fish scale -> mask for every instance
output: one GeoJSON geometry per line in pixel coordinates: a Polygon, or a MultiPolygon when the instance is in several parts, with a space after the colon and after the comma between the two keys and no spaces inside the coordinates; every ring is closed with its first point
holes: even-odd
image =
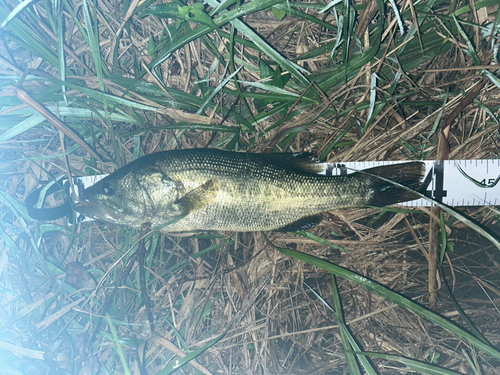
{"type": "Polygon", "coordinates": [[[171,231],[192,231],[201,228],[207,228],[212,230],[247,231],[269,230],[279,228],[306,216],[326,211],[332,207],[358,206],[366,197],[354,196],[350,191],[359,188],[359,184],[366,180],[354,177],[339,177],[335,178],[301,174],[282,166],[266,165],[261,159],[238,154],[229,158],[216,154],[212,159],[204,160],[194,157],[189,173],[184,170],[182,161],[170,165],[160,161],[159,167],[176,180],[185,181],[186,190],[195,189],[208,180],[213,179],[221,180],[221,187],[216,201],[202,210],[192,213],[185,218],[167,228],[171,231]]]}

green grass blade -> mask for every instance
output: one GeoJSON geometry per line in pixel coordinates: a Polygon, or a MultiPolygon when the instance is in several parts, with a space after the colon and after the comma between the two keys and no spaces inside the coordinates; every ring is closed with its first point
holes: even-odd
{"type": "Polygon", "coordinates": [[[369,352],[355,352],[356,354],[375,358],[379,358],[402,363],[406,365],[419,374],[440,375],[457,375],[461,373],[445,369],[426,362],[419,361],[404,357],[394,355],[377,353],[369,352]]]}
{"type": "MultiPolygon", "coordinates": [[[[217,27],[220,27],[230,22],[235,19],[269,8],[276,4],[283,2],[285,0],[257,0],[247,3],[218,17],[213,20],[217,27]]],[[[169,57],[173,52],[179,49],[188,43],[205,35],[214,30],[213,27],[205,25],[200,25],[194,30],[192,30],[185,33],[182,38],[174,41],[153,60],[150,65],[150,69],[152,69],[169,57]]],[[[140,18],[148,15],[155,15],[161,18],[161,6],[159,5],[155,7],[151,7],[141,14],[140,18]]]]}
{"type": "Polygon", "coordinates": [[[342,2],[342,0],[334,0],[329,3],[319,12],[320,14],[325,13],[337,5],[341,4],[342,2]]]}
{"type": "MultiPolygon", "coordinates": [[[[345,321],[344,316],[343,310],[336,280],[336,276],[332,275],[332,295],[334,302],[335,309],[335,313],[339,327],[341,327],[340,334],[342,339],[342,343],[345,353],[347,363],[351,374],[361,374],[356,358],[350,351],[353,349],[350,343],[351,341],[355,342],[355,340],[348,329],[345,321]]],[[[369,361],[365,361],[364,366],[368,367],[370,371],[366,371],[370,374],[376,374],[376,372],[372,371],[369,361]]],[[[365,358],[359,356],[360,360],[365,360],[365,358]]],[[[356,344],[355,350],[359,350],[356,344]]]]}
{"type": "Polygon", "coordinates": [[[39,114],[35,114],[22,121],[16,125],[7,130],[0,134],[0,143],[6,142],[10,140],[14,137],[25,132],[34,127],[44,122],[46,118],[39,114]]]}
{"type": "MultiPolygon", "coordinates": [[[[62,11],[62,7],[61,0],[52,0],[53,17],[55,21],[55,33],[57,37],[57,50],[59,65],[59,76],[60,80],[64,83],[66,79],[66,63],[64,47],[64,35],[63,31],[64,27],[64,17],[61,17],[62,11]]],[[[62,89],[62,93],[64,97],[66,104],[68,104],[66,93],[66,88],[63,84],[62,89]]]]}
{"type": "Polygon", "coordinates": [[[97,27],[92,20],[88,6],[87,1],[83,1],[83,11],[85,23],[85,29],[90,46],[95,66],[95,70],[98,78],[100,90],[104,92],[104,87],[102,67],[102,60],[100,51],[99,34],[97,27]]]}
{"type": "Polygon", "coordinates": [[[237,18],[234,22],[235,27],[245,36],[249,39],[264,53],[271,57],[279,65],[294,75],[304,86],[308,86],[310,82],[306,76],[302,73],[309,73],[305,69],[287,59],[279,53],[267,43],[256,33],[249,27],[244,23],[237,18]]]}
{"type": "MultiPolygon", "coordinates": [[[[37,28],[34,31],[31,24],[27,25],[19,20],[18,18],[13,18],[9,24],[9,29],[3,32],[3,37],[16,43],[23,49],[31,52],[35,55],[40,57],[46,60],[49,65],[58,66],[58,60],[52,45],[47,43],[48,42],[40,36],[45,34],[44,31],[37,28]]],[[[9,11],[5,2],[0,1],[0,19],[8,17],[9,11]]],[[[29,8],[22,14],[36,24],[36,18],[31,13],[29,8]]]]}
{"type": "Polygon", "coordinates": [[[396,3],[394,0],[389,0],[390,4],[394,11],[394,14],[397,20],[401,35],[404,35],[405,31],[403,24],[403,21],[396,3]]]}
{"type": "Polygon", "coordinates": [[[469,328],[470,331],[475,334],[475,336],[481,340],[488,345],[492,345],[483,334],[479,331],[475,325],[460,305],[453,294],[453,293],[447,282],[446,275],[444,274],[443,265],[439,263],[438,268],[439,274],[442,280],[444,288],[456,309],[469,328]]]}
{"type": "Polygon", "coordinates": [[[157,373],[156,375],[168,375],[176,371],[183,366],[196,358],[218,342],[225,336],[227,332],[225,331],[212,341],[206,344],[200,348],[188,354],[184,357],[180,359],[176,360],[165,368],[157,373]]]}
{"type": "Polygon", "coordinates": [[[4,191],[0,188],[0,202],[2,203],[12,211],[20,223],[23,229],[28,236],[30,242],[37,254],[39,254],[38,250],[38,246],[26,221],[27,220],[32,220],[28,215],[26,207],[18,202],[18,201],[14,199],[4,191]]]}
{"type": "Polygon", "coordinates": [[[223,80],[208,97],[205,101],[200,107],[196,113],[196,114],[200,115],[199,114],[203,113],[204,109],[211,103],[213,98],[217,95],[228,82],[233,79],[241,69],[241,67],[238,69],[223,80]]]}
{"type": "Polygon", "coordinates": [[[338,85],[354,78],[362,67],[369,63],[377,53],[380,47],[381,27],[379,27],[375,33],[374,38],[375,42],[370,48],[361,55],[350,59],[347,66],[343,65],[331,72],[312,75],[310,79],[317,83],[321,90],[325,91],[325,92],[338,85]]]}
{"type": "Polygon", "coordinates": [[[4,20],[0,26],[2,28],[7,26],[9,22],[13,19],[21,12],[27,7],[35,0],[24,0],[15,7],[12,11],[4,20]]]}
{"type": "Polygon", "coordinates": [[[118,354],[126,375],[131,375],[131,371],[130,370],[124,353],[115,327],[109,316],[106,316],[106,320],[111,331],[112,335],[115,345],[115,349],[118,354]]]}
{"type": "Polygon", "coordinates": [[[296,234],[315,241],[321,244],[326,246],[335,248],[342,251],[347,252],[344,248],[323,238],[306,231],[299,231],[294,233],[296,234]]]}
{"type": "Polygon", "coordinates": [[[310,255],[286,248],[274,247],[286,255],[324,270],[349,281],[353,282],[399,306],[407,309],[455,334],[468,342],[472,345],[495,358],[500,360],[500,352],[464,330],[450,321],[403,296],[380,284],[374,281],[347,269],[310,255]]]}
{"type": "MultiPolygon", "coordinates": [[[[104,90],[100,91],[79,85],[78,85],[68,80],[63,84],[71,89],[77,90],[88,95],[88,97],[99,101],[112,103],[116,105],[135,108],[137,109],[155,111],[161,109],[161,108],[143,104],[129,99],[117,96],[104,92],[104,90]]],[[[62,82],[55,80],[49,80],[62,86],[62,82]]]]}
{"type": "MultiPolygon", "coordinates": [[[[299,97],[300,99],[300,95],[280,88],[269,84],[257,82],[243,81],[239,81],[239,83],[254,87],[271,92],[271,93],[278,94],[280,99],[285,98],[289,98],[289,100],[294,100],[296,101],[299,97]]],[[[308,100],[309,102],[313,101],[305,97],[303,97],[304,100],[308,100]]],[[[268,97],[272,98],[274,97],[267,94],[264,94],[268,97]]]]}
{"type": "Polygon", "coordinates": [[[453,15],[453,18],[455,22],[457,28],[459,32],[463,38],[466,42],[468,48],[466,51],[472,58],[474,62],[475,65],[479,65],[482,63],[481,62],[475,50],[473,45],[468,36],[460,25],[455,15],[453,15]]]}
{"type": "Polygon", "coordinates": [[[303,20],[309,21],[327,29],[333,31],[338,31],[336,26],[312,16],[304,12],[300,11],[295,8],[298,5],[294,4],[290,4],[290,2],[278,4],[273,7],[274,8],[284,11],[289,14],[293,16],[298,17],[303,20]]]}

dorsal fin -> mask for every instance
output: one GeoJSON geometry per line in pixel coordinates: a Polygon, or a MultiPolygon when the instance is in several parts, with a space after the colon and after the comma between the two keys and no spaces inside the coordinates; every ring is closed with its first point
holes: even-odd
{"type": "Polygon", "coordinates": [[[283,167],[287,167],[294,170],[306,173],[312,173],[316,174],[320,172],[324,169],[318,161],[314,154],[305,152],[301,152],[299,153],[280,153],[260,154],[261,157],[268,161],[276,164],[283,167]]]}

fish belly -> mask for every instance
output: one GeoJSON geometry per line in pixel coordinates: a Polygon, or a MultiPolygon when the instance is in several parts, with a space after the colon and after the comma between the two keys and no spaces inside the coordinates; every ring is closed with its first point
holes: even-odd
{"type": "MultiPolygon", "coordinates": [[[[182,219],[164,228],[164,232],[175,232],[204,230],[249,232],[250,231],[266,231],[281,228],[302,218],[334,209],[338,207],[351,205],[344,202],[351,202],[355,205],[359,205],[358,199],[350,199],[345,196],[349,189],[340,189],[339,194],[335,195],[335,190],[339,190],[337,181],[325,181],[321,178],[304,181],[297,181],[297,176],[291,176],[287,181],[283,181],[283,176],[275,176],[267,181],[262,177],[249,176],[242,178],[225,180],[220,176],[210,176],[215,179],[220,179],[220,190],[214,202],[203,208],[190,213],[182,219]]],[[[187,190],[193,189],[207,181],[207,177],[192,184],[186,184],[187,190]]]]}

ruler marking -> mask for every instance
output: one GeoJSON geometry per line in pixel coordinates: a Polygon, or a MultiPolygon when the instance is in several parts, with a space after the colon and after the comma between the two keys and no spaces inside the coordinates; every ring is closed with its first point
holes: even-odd
{"type": "MultiPolygon", "coordinates": [[[[495,180],[500,176],[500,159],[488,159],[486,160],[460,160],[432,161],[423,161],[426,166],[425,174],[423,185],[427,195],[437,200],[440,198],[443,203],[454,206],[467,205],[491,205],[500,202],[500,191],[498,187],[492,188],[486,188],[486,185],[495,180]],[[485,188],[479,187],[473,183],[472,179],[480,182],[485,188]],[[464,171],[466,175],[462,175],[460,168],[464,171]],[[439,167],[441,163],[443,170],[439,167]]],[[[361,161],[359,162],[333,163],[325,163],[325,168],[322,174],[335,176],[353,173],[357,170],[385,165],[390,165],[400,163],[404,163],[404,161],[361,161]]],[[[433,204],[423,199],[419,199],[403,204],[409,206],[433,206],[433,204]]]]}

